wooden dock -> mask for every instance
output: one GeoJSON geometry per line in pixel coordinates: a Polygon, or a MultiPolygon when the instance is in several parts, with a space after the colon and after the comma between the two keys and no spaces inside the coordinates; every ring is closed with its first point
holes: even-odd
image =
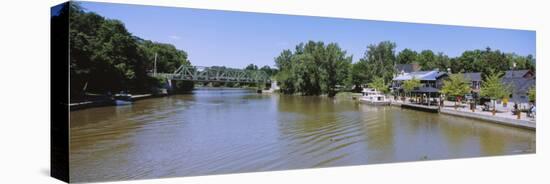
{"type": "MultiPolygon", "coordinates": [[[[412,109],[422,111],[436,113],[440,112],[439,111],[439,107],[437,106],[429,106],[416,104],[404,103],[400,103],[399,106],[403,108],[410,109],[412,109]]],[[[394,105],[394,106],[398,106],[396,105],[398,104],[394,105]]],[[[393,103],[391,104],[393,105],[393,103]]]]}
{"type": "Polygon", "coordinates": [[[139,95],[132,95],[131,100],[132,98],[132,101],[142,100],[145,99],[150,98],[155,96],[151,94],[141,94],[139,95]]]}

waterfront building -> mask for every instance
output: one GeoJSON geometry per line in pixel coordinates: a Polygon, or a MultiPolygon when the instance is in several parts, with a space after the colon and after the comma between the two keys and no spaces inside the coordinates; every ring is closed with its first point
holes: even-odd
{"type": "Polygon", "coordinates": [[[411,63],[413,64],[396,64],[395,67],[397,75],[400,75],[413,72],[417,72],[420,71],[421,68],[419,64],[415,63],[411,63]]]}
{"type": "Polygon", "coordinates": [[[510,86],[511,90],[510,101],[521,104],[525,104],[529,102],[528,96],[528,92],[530,88],[535,86],[536,82],[535,73],[529,70],[507,70],[502,78],[502,82],[510,86]]]}
{"type": "Polygon", "coordinates": [[[415,79],[420,80],[421,85],[410,92],[415,95],[419,95],[429,97],[427,98],[434,97],[439,97],[439,91],[443,85],[443,81],[449,76],[446,72],[442,72],[436,69],[431,71],[419,71],[407,73],[403,72],[395,76],[392,81],[391,88],[392,91],[399,96],[400,94],[404,93],[402,86],[404,81],[415,79]]]}
{"type": "Polygon", "coordinates": [[[482,84],[482,80],[481,73],[479,72],[475,72],[473,73],[462,73],[464,79],[468,80],[471,89],[471,93],[479,93],[482,84]]]}

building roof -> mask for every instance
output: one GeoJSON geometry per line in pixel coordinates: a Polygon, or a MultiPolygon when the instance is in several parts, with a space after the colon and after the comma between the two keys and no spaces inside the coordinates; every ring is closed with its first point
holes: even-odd
{"type": "Polygon", "coordinates": [[[407,73],[402,74],[397,76],[392,79],[396,81],[410,80],[414,78],[422,81],[426,81],[426,80],[430,81],[434,81],[438,79],[442,76],[447,75],[445,72],[441,72],[437,71],[433,70],[435,71],[422,71],[407,73]]]}
{"type": "Polygon", "coordinates": [[[536,84],[536,80],[531,78],[525,78],[519,77],[521,78],[514,77],[516,78],[504,78],[503,77],[502,82],[511,86],[512,90],[516,93],[527,93],[530,88],[536,84]]]}
{"type": "Polygon", "coordinates": [[[481,74],[480,72],[475,72],[477,73],[462,73],[462,75],[463,75],[465,79],[467,79],[471,81],[482,81],[481,74]]]}
{"type": "Polygon", "coordinates": [[[507,70],[509,71],[505,71],[505,73],[503,77],[504,78],[518,78],[525,77],[529,72],[530,74],[530,70],[507,70]]]}
{"type": "Polygon", "coordinates": [[[398,72],[402,72],[407,73],[416,72],[420,70],[420,65],[419,65],[415,63],[411,64],[396,64],[395,67],[397,71],[398,72]]]}

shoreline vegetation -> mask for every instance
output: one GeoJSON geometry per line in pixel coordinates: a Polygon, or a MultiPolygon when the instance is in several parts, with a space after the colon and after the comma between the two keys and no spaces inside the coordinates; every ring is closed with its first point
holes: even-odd
{"type": "MultiPolygon", "coordinates": [[[[155,65],[154,61],[157,57],[156,67],[158,72],[171,72],[175,70],[181,65],[191,65],[187,53],[170,44],[161,43],[140,38],[129,33],[121,21],[105,18],[93,12],[87,12],[77,3],[68,3],[64,8],[68,9],[68,15],[62,13],[52,17],[52,24],[68,16],[69,20],[70,54],[70,87],[71,103],[86,101],[90,99],[89,93],[106,95],[117,93],[121,91],[139,94],[153,94],[165,85],[165,79],[151,77],[147,74],[155,65]]],[[[191,90],[194,83],[185,81],[177,81],[174,85],[177,89],[173,92],[181,92],[191,90]]]]}
{"type": "MultiPolygon", "coordinates": [[[[389,83],[398,72],[394,67],[398,64],[419,64],[421,72],[434,70],[447,71],[455,74],[473,72],[480,72],[483,79],[496,77],[500,79],[506,70],[512,69],[517,70],[529,70],[535,72],[536,60],[532,55],[520,56],[514,53],[505,53],[488,47],[483,50],[464,51],[460,56],[450,57],[441,52],[436,53],[430,49],[417,52],[407,48],[396,53],[396,43],[385,41],[367,46],[364,56],[354,63],[351,62],[353,56],[347,56],[346,51],[341,49],[336,42],[327,45],[322,42],[309,41],[297,45],[294,51],[284,50],[274,60],[279,71],[274,77],[280,85],[280,92],[284,94],[300,93],[306,95],[315,95],[326,94],[332,97],[339,91],[360,92],[362,86],[370,86],[388,94],[389,83]]],[[[463,87],[467,79],[456,79],[461,83],[458,88],[446,89],[442,92],[455,95],[466,90],[461,90],[459,87],[463,87]]],[[[410,86],[413,88],[419,85],[419,81],[414,84],[412,79],[410,86]]],[[[486,97],[494,97],[494,94],[487,94],[486,97]]],[[[455,81],[448,84],[456,85],[455,81]]]]}
{"type": "MultiPolygon", "coordinates": [[[[399,72],[394,68],[398,64],[418,64],[423,71],[440,70],[454,73],[481,72],[483,80],[494,81],[508,69],[536,71],[536,59],[533,55],[522,56],[512,53],[507,53],[489,48],[464,51],[461,55],[454,57],[427,49],[418,52],[407,48],[396,52],[397,44],[390,41],[384,41],[367,46],[363,56],[357,61],[353,63],[353,55],[349,55],[338,43],[325,43],[321,41],[307,41],[296,45],[294,49],[286,49],[274,58],[275,69],[268,66],[259,67],[254,64],[247,65],[244,70],[264,70],[280,87],[276,92],[287,95],[322,96],[334,97],[350,95],[361,91],[362,87],[369,86],[387,94],[391,93],[388,89],[390,81],[399,72]]],[[[182,65],[191,65],[187,52],[176,48],[174,45],[147,40],[132,35],[121,21],[104,17],[93,12],[88,12],[77,3],[69,3],[64,8],[69,10],[52,17],[52,25],[67,16],[70,21],[69,29],[70,43],[70,87],[71,103],[79,103],[93,100],[98,97],[88,94],[98,94],[105,97],[120,92],[135,94],[150,94],[154,96],[163,96],[157,92],[168,87],[166,79],[148,76],[156,68],[157,73],[171,73],[182,65]]],[[[187,93],[197,86],[255,88],[262,88],[257,84],[221,83],[217,82],[203,83],[196,83],[189,81],[172,81],[173,89],[169,93],[187,93]]],[[[464,93],[465,79],[458,79],[446,82],[457,87],[445,88],[440,92],[454,96],[464,93]]],[[[482,95],[493,99],[501,98],[506,95],[498,92],[505,87],[498,88],[497,83],[490,86],[482,86],[482,95]]],[[[534,101],[535,93],[534,87],[528,96],[534,101]]]]}

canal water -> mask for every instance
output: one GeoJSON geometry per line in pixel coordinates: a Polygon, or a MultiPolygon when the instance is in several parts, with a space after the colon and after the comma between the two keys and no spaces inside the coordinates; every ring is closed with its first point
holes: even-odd
{"type": "Polygon", "coordinates": [[[70,113],[70,180],[76,182],[184,176],[323,167],[426,160],[532,153],[536,151],[535,132],[463,118],[391,107],[375,107],[361,104],[346,98],[313,97],[257,94],[253,91],[240,89],[198,89],[192,94],[142,100],[128,106],[104,107],[74,111],[70,113]]]}

